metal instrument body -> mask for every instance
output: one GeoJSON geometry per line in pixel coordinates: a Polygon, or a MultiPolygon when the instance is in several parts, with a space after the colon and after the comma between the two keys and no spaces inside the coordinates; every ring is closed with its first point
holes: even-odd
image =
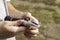
{"type": "Polygon", "coordinates": [[[28,25],[36,27],[40,27],[40,24],[37,23],[30,20],[25,20],[24,23],[26,25],[28,25]]]}

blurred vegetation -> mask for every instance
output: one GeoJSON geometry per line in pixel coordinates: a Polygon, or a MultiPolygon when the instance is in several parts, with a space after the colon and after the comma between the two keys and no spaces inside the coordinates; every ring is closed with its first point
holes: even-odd
{"type": "MultiPolygon", "coordinates": [[[[60,24],[60,3],[59,4],[57,0],[13,0],[11,2],[14,5],[15,8],[21,11],[25,11],[25,12],[31,12],[33,16],[35,16],[41,22],[40,33],[41,35],[43,36],[41,39],[40,37],[37,38],[36,39],[31,39],[31,40],[47,40],[46,38],[47,38],[48,35],[46,35],[47,34],[47,31],[46,31],[48,28],[45,27],[54,27],[56,24],[60,24]],[[44,34],[42,35],[42,34],[44,34]],[[46,28],[46,29],[45,29],[46,28]],[[44,35],[44,36],[43,35],[44,35]]],[[[20,36],[17,36],[17,40],[20,40],[21,39],[21,40],[25,40],[25,37],[24,36],[20,37],[20,36]],[[23,37],[24,37],[24,38],[23,37]]]]}
{"type": "Polygon", "coordinates": [[[55,3],[56,0],[21,0],[24,1],[28,1],[34,3],[41,3],[39,2],[44,3],[50,5],[56,4],[55,3]]]}

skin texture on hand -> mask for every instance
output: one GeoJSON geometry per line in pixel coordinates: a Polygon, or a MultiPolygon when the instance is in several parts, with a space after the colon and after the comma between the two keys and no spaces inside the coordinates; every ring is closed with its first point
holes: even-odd
{"type": "Polygon", "coordinates": [[[31,26],[27,28],[24,33],[25,37],[29,38],[36,37],[38,36],[39,32],[38,28],[31,26]]]}
{"type": "Polygon", "coordinates": [[[17,21],[8,21],[0,22],[1,26],[0,24],[0,39],[3,38],[9,38],[14,36],[18,34],[17,33],[23,32],[25,29],[25,27],[20,26],[19,28],[18,24],[19,25],[24,21],[19,20],[17,21]]]}

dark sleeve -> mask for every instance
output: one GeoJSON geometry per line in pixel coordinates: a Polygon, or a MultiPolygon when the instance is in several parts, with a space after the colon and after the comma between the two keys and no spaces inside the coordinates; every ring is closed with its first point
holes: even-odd
{"type": "Polygon", "coordinates": [[[7,21],[13,21],[20,20],[20,18],[15,18],[8,16],[6,16],[4,20],[7,21]]]}

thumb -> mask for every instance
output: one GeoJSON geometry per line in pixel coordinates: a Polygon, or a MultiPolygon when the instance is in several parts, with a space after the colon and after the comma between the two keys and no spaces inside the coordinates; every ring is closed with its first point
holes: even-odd
{"type": "Polygon", "coordinates": [[[9,25],[12,26],[17,26],[23,23],[25,21],[23,20],[19,20],[15,21],[6,21],[4,22],[4,26],[8,25],[9,27],[9,25]]]}

